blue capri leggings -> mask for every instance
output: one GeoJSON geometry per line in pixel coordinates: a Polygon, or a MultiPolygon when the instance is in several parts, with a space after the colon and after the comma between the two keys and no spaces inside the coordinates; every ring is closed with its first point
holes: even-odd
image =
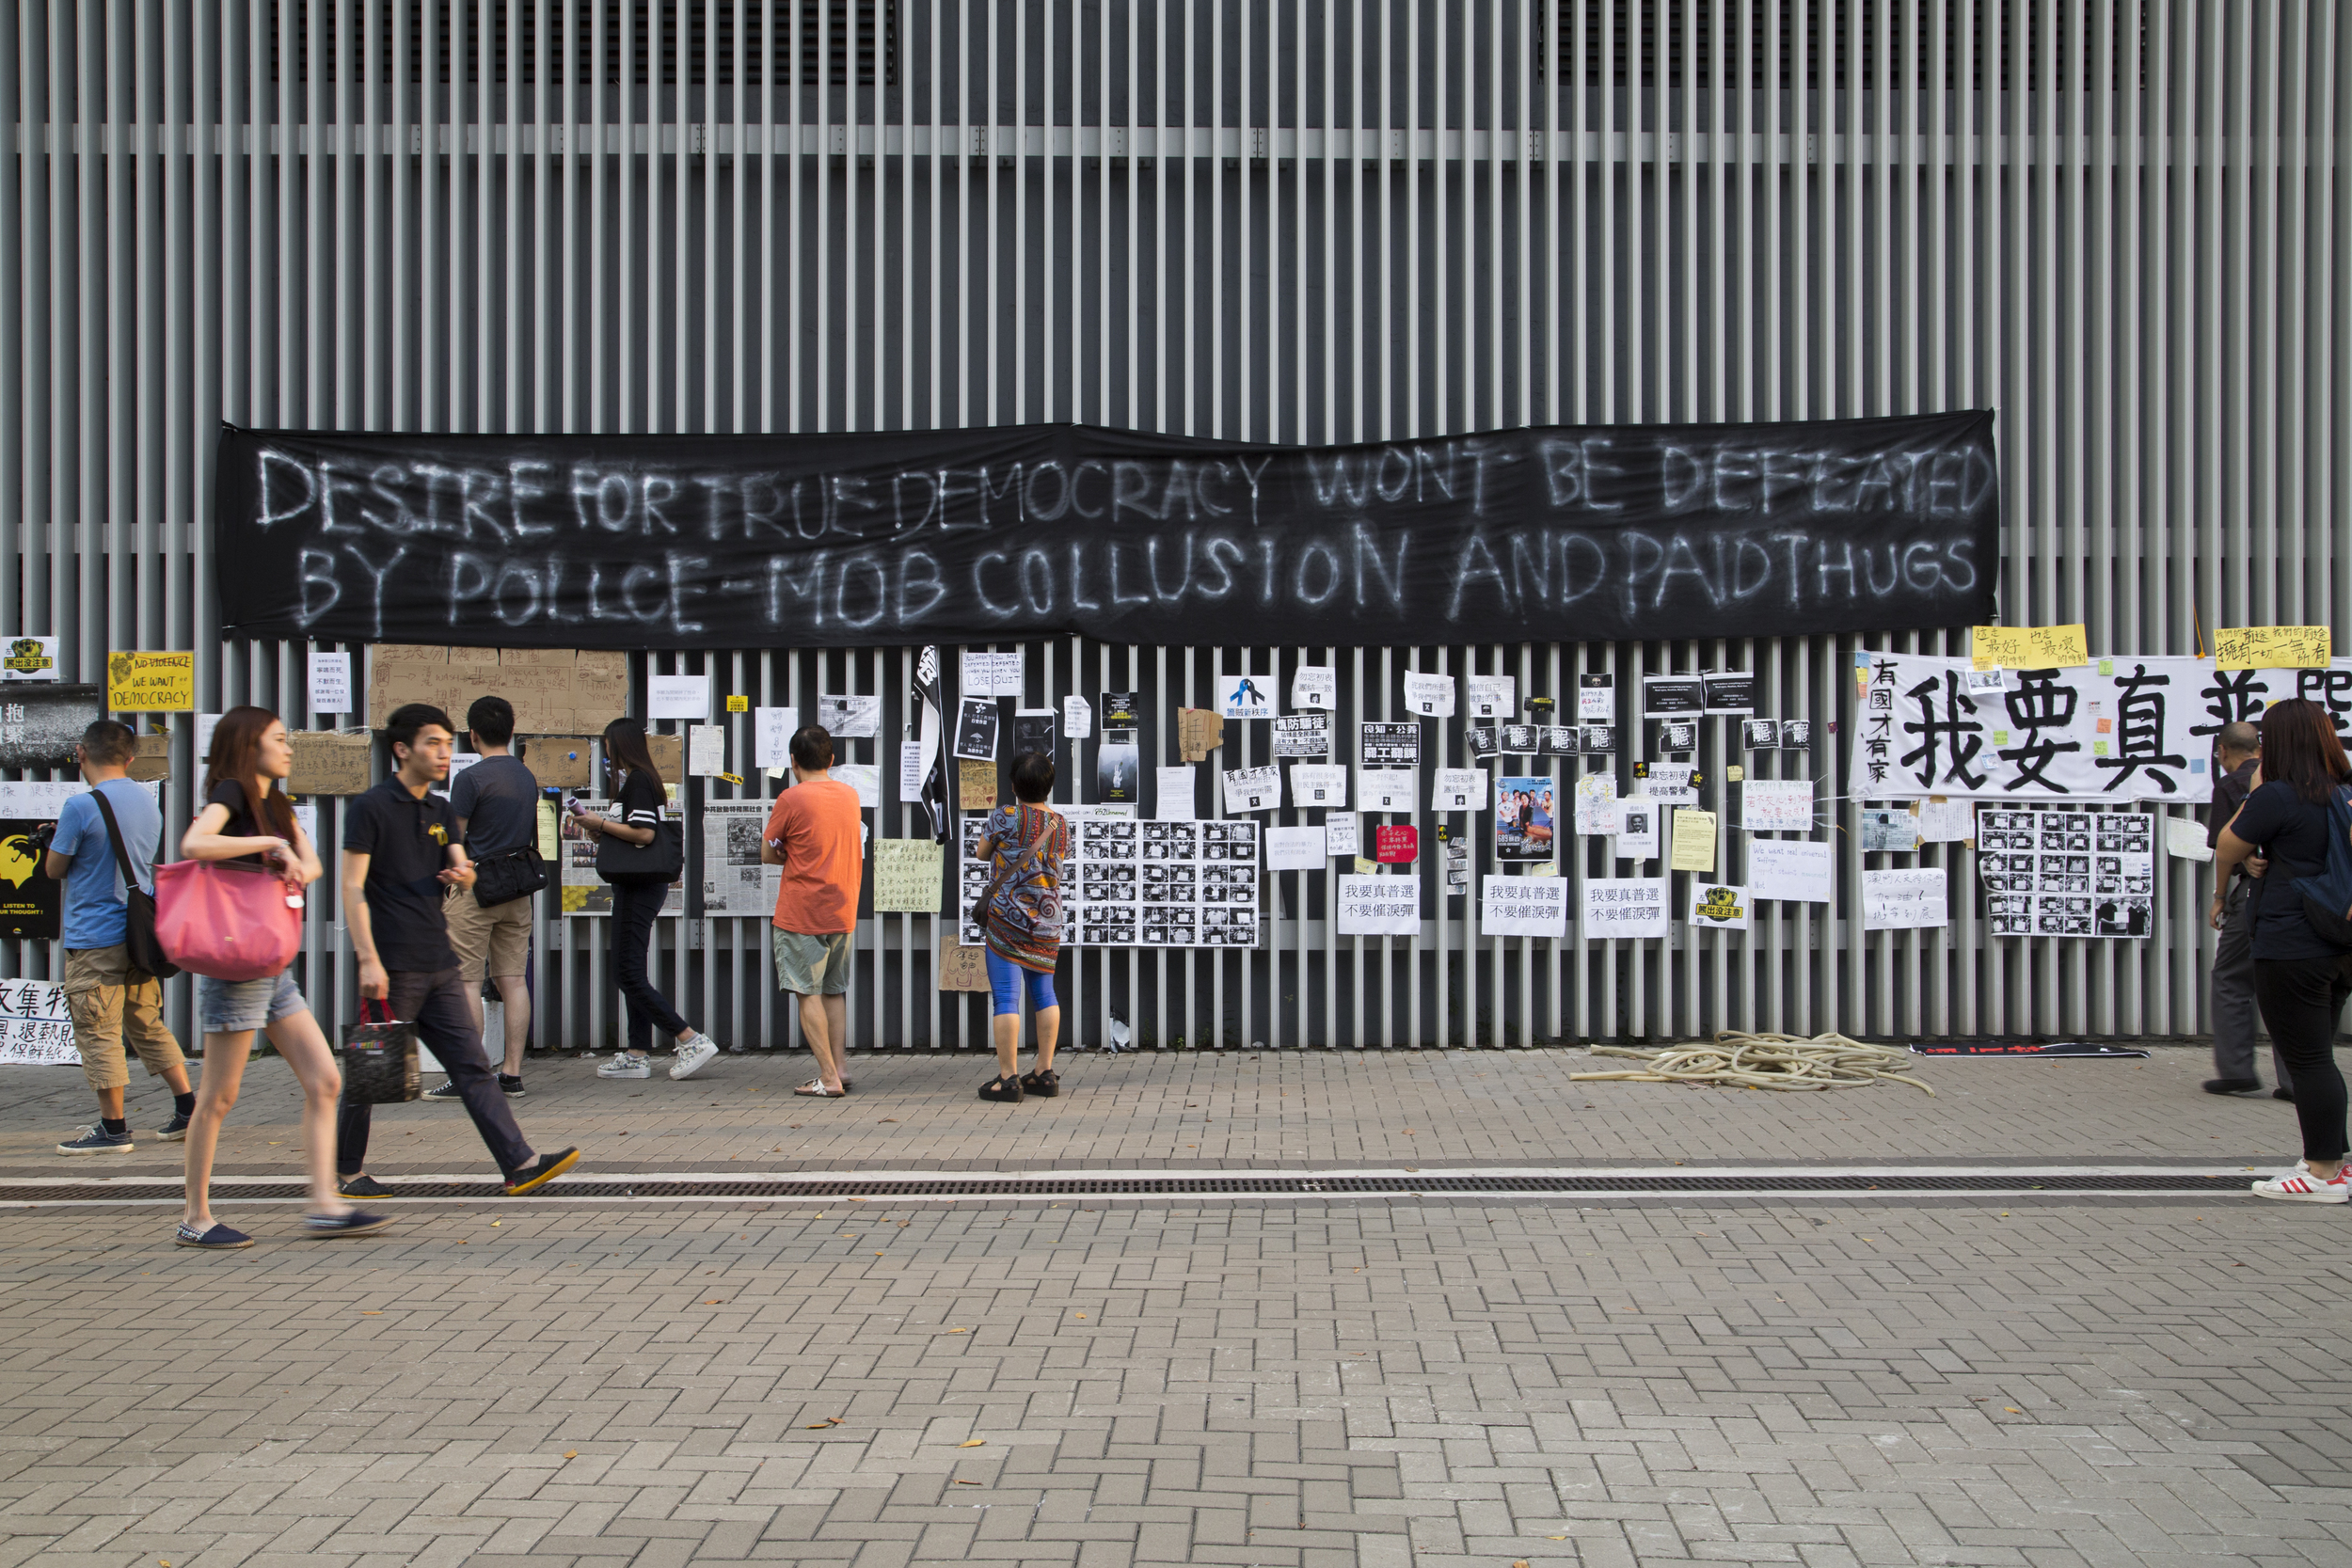
{"type": "Polygon", "coordinates": [[[1051,974],[1027,969],[1001,957],[993,950],[987,950],[985,958],[993,1002],[993,1015],[1000,1016],[1019,1013],[1021,986],[1025,981],[1032,1010],[1041,1011],[1058,1006],[1051,974]]]}

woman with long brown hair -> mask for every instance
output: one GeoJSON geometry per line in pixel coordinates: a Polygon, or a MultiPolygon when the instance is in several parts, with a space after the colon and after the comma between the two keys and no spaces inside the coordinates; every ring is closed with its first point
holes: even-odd
{"type": "Polygon", "coordinates": [[[2318,703],[2298,699],[2272,703],[2261,719],[2261,782],[2218,837],[2214,865],[2217,892],[2209,918],[2217,930],[2223,925],[2225,891],[2237,865],[2259,850],[2269,858],[2269,870],[2259,883],[2252,945],[2256,1002],[2280,1058],[2291,1075],[2304,1158],[2280,1175],[2250,1184],[2256,1196],[2294,1201],[2341,1204],[2346,1200],[2346,1085],[2332,1053],[2338,1019],[2352,988],[2352,951],[2330,941],[2310,919],[2295,880],[2324,870],[2332,834],[2352,831],[2344,807],[2352,794],[2352,769],[2328,711],[2318,703]]]}
{"type": "MultiPolygon", "coordinates": [[[[390,1220],[353,1210],[339,1193],[333,1172],[337,1103],[342,1083],[334,1054],[290,972],[244,982],[198,975],[198,1003],[205,1047],[196,1105],[185,1139],[185,1213],[175,1239],[180,1244],[218,1251],[250,1246],[252,1238],[213,1219],[209,1208],[209,1180],[220,1129],[238,1094],[256,1029],[262,1030],[291,1067],[304,1092],[300,1134],[310,1191],[308,1230],[317,1235],[358,1235],[383,1228],[390,1220]]],[[[269,710],[245,705],[224,714],[214,730],[204,803],[182,840],[182,853],[190,859],[248,864],[279,876],[291,898],[323,876],[323,866],[282,786],[292,768],[293,752],[285,724],[269,710]]]]}
{"type": "MultiPolygon", "coordinates": [[[[675,1037],[677,1052],[669,1075],[674,1079],[689,1078],[718,1054],[717,1045],[682,1018],[649,976],[647,949],[669,885],[666,878],[607,877],[613,901],[610,925],[612,971],[625,1006],[624,1050],[596,1069],[599,1078],[645,1079],[652,1073],[648,1054],[655,1028],[675,1037]]],[[[610,722],[600,738],[619,816],[608,818],[589,812],[574,799],[571,820],[580,832],[640,846],[650,844],[660,828],[667,794],[640,721],[624,718],[610,722]]]]}

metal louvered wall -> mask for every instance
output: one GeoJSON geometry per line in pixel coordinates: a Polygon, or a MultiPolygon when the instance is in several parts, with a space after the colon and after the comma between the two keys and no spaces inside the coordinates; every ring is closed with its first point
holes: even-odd
{"type": "MultiPolygon", "coordinates": [[[[1283,442],[1405,438],[1526,422],[1796,419],[1997,405],[2007,478],[2006,619],[2089,622],[2093,651],[2194,652],[2201,626],[2332,622],[2347,593],[2344,119],[2347,31],[2327,0],[1236,0],[1059,4],[1039,0],[55,0],[0,17],[0,87],[18,151],[0,167],[0,492],[14,501],[0,630],[62,633],[67,678],[94,678],[109,648],[197,648],[203,707],[257,700],[303,725],[302,648],[219,641],[206,511],[215,423],[389,431],[840,431],[1071,420],[1283,442]]],[[[1966,848],[1928,849],[1953,876],[1951,930],[1867,936],[1844,916],[1864,859],[1841,832],[1841,906],[1768,911],[1754,930],[1638,943],[1486,940],[1423,859],[1430,925],[1419,942],[1336,938],[1322,921],[1320,874],[1279,875],[1268,951],[1088,955],[1073,976],[1073,1035],[1092,1045],[1115,1012],[1151,1044],[1457,1044],[1709,1030],[2202,1032],[2206,942],[2194,871],[2167,861],[2157,938],[2109,944],[1987,938],[1966,848]]],[[[1035,696],[1138,689],[1160,744],[1216,670],[1338,661],[1353,693],[1343,720],[1393,714],[1404,668],[1504,671],[1557,693],[1581,670],[1619,671],[1629,721],[1644,670],[1754,667],[1770,712],[1817,720],[1815,752],[1762,762],[1839,785],[1854,646],[1960,652],[1956,636],[1586,645],[1348,651],[1034,646],[1035,696]]],[[[891,915],[867,923],[858,1037],[897,1044],[982,1043],[977,1005],[930,990],[928,920],[891,915]]],[[[722,1037],[782,1043],[757,923],[729,921],[668,946],[669,974],[722,1037]]],[[[707,660],[723,689],[806,705],[817,689],[901,691],[908,655],[748,651],[707,660]]],[[[543,927],[543,1044],[610,1037],[596,922],[543,927]]],[[[352,985],[321,897],[305,973],[330,1024],[352,985]]],[[[1718,811],[1737,740],[1708,721],[1698,758],[1718,811]]],[[[183,720],[166,817],[184,823],[195,772],[183,720]]],[[[1601,843],[1581,840],[1565,873],[1607,874],[1601,843]]],[[[19,974],[50,974],[54,953],[6,954],[19,974]]],[[[894,800],[876,831],[919,831],[894,800]]]]}

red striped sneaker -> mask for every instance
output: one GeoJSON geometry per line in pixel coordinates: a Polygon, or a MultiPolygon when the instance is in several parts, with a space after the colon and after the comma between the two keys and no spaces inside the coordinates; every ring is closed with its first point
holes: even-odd
{"type": "Polygon", "coordinates": [[[2329,1204],[2344,1204],[2352,1189],[2342,1167],[2330,1180],[2312,1176],[2306,1165],[2298,1164],[2277,1176],[2251,1183],[2249,1190],[2253,1195],[2280,1200],[2329,1204]]]}

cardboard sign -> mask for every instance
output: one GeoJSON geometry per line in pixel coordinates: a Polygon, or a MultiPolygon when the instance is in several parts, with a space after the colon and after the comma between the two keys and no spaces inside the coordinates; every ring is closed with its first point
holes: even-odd
{"type": "Polygon", "coordinates": [[[1376,827],[1375,834],[1375,858],[1378,863],[1391,864],[1414,863],[1418,854],[1418,829],[1411,825],[1384,825],[1376,827]]]}
{"type": "Polygon", "coordinates": [[[106,709],[113,712],[195,712],[195,655],[191,652],[116,651],[108,653],[106,709]]]}
{"type": "Polygon", "coordinates": [[[960,759],[958,763],[958,807],[964,811],[984,811],[994,807],[998,794],[997,768],[993,761],[960,759]]]}
{"type": "Polygon", "coordinates": [[[171,737],[168,734],[142,734],[135,736],[135,752],[125,771],[135,782],[154,783],[168,779],[171,737]]]}
{"type": "Polygon", "coordinates": [[[1180,754],[1185,763],[1196,763],[1206,759],[1210,752],[1221,746],[1224,721],[1221,716],[1210,710],[1180,706],[1178,713],[1178,738],[1180,754]]]}
{"type": "Polygon", "coordinates": [[[579,735],[567,736],[534,736],[522,742],[522,754],[539,786],[584,790],[592,785],[593,737],[579,735]]]}
{"type": "Polygon", "coordinates": [[[675,734],[649,734],[645,736],[650,759],[665,784],[674,784],[682,779],[684,772],[684,737],[675,734]]]}
{"type": "Polygon", "coordinates": [[[293,767],[285,786],[288,794],[346,796],[363,793],[370,787],[371,736],[364,733],[296,732],[288,736],[293,748],[293,767]]]}
{"type": "Polygon", "coordinates": [[[942,922],[937,947],[937,989],[944,992],[970,992],[988,993],[991,990],[986,969],[986,947],[960,945],[956,930],[942,922]]]}

